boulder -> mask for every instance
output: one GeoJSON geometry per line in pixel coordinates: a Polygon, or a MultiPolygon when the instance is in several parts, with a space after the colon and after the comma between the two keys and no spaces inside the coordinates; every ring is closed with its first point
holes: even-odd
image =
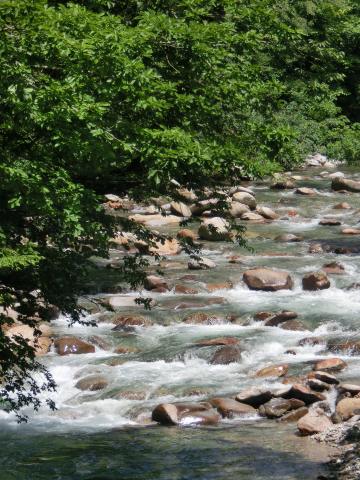
{"type": "Polygon", "coordinates": [[[233,194],[233,200],[248,206],[253,211],[256,207],[256,201],[255,197],[251,194],[246,192],[237,192],[233,194]]]}
{"type": "Polygon", "coordinates": [[[301,400],[307,405],[320,401],[326,400],[326,397],[320,393],[314,392],[309,388],[301,384],[297,383],[292,385],[289,391],[283,395],[283,398],[291,399],[292,398],[301,400]]]}
{"type": "Polygon", "coordinates": [[[343,274],[345,273],[345,269],[344,265],[339,262],[334,261],[323,265],[322,270],[323,271],[327,274],[343,274]]]}
{"type": "Polygon", "coordinates": [[[316,191],[310,188],[306,187],[300,187],[295,190],[295,193],[298,194],[306,196],[312,196],[316,194],[316,191]]]}
{"type": "Polygon", "coordinates": [[[41,336],[34,336],[34,328],[24,324],[13,324],[4,329],[5,333],[5,336],[10,337],[20,336],[24,338],[31,347],[34,347],[36,356],[40,356],[44,355],[48,353],[52,344],[52,340],[50,336],[52,332],[50,327],[47,323],[43,323],[36,326],[37,329],[41,332],[41,336]]]}
{"type": "Polygon", "coordinates": [[[283,310],[283,311],[276,313],[265,321],[265,326],[277,326],[282,323],[296,319],[298,315],[296,312],[283,310]]]}
{"type": "Polygon", "coordinates": [[[147,318],[140,315],[118,315],[111,320],[115,325],[114,330],[130,330],[136,327],[140,326],[142,327],[147,326],[151,326],[152,322],[147,318]]]}
{"type": "Polygon", "coordinates": [[[337,177],[332,179],[332,181],[331,188],[336,191],[343,190],[354,192],[360,192],[360,181],[356,181],[349,179],[348,179],[341,177],[337,177]]]}
{"type": "Polygon", "coordinates": [[[199,201],[194,205],[191,206],[191,211],[193,215],[197,216],[201,215],[206,211],[210,210],[218,204],[219,200],[218,198],[210,198],[208,199],[199,201]]]}
{"type": "Polygon", "coordinates": [[[348,340],[347,341],[339,342],[338,343],[334,342],[329,342],[328,347],[329,350],[334,353],[342,353],[350,355],[360,355],[360,341],[356,341],[348,340]]]}
{"type": "Polygon", "coordinates": [[[302,435],[310,435],[322,432],[330,428],[333,424],[329,417],[324,413],[320,410],[310,411],[299,420],[297,424],[299,430],[302,435]]]}
{"type": "Polygon", "coordinates": [[[58,338],[54,341],[55,349],[59,355],[77,354],[94,353],[95,351],[95,347],[89,343],[82,340],[78,338],[71,336],[67,336],[58,338]]]}
{"type": "Polygon", "coordinates": [[[216,424],[221,419],[217,411],[212,409],[210,403],[185,403],[163,404],[157,405],[152,412],[152,420],[164,425],[184,425],[182,426],[201,424],[216,424]]]}
{"type": "Polygon", "coordinates": [[[239,339],[234,337],[215,337],[217,338],[198,340],[195,344],[195,345],[200,347],[215,346],[219,346],[234,345],[239,343],[239,339]]]}
{"type": "Polygon", "coordinates": [[[281,365],[274,365],[260,369],[255,374],[256,377],[266,378],[271,377],[281,377],[285,376],[288,372],[289,367],[286,363],[281,365]]]}
{"type": "Polygon", "coordinates": [[[192,203],[197,201],[199,199],[198,198],[194,191],[186,188],[180,188],[176,190],[177,195],[181,198],[181,200],[188,203],[192,203]]]}
{"type": "Polygon", "coordinates": [[[347,366],[346,362],[345,362],[339,358],[329,358],[327,359],[321,360],[317,362],[316,363],[313,368],[314,370],[318,370],[326,372],[335,372],[340,371],[347,367],[347,366]]]}
{"type": "Polygon", "coordinates": [[[170,203],[170,210],[172,214],[177,215],[181,217],[185,217],[187,218],[192,216],[192,213],[190,209],[185,203],[181,202],[176,202],[174,201],[170,203]]]}
{"type": "Polygon", "coordinates": [[[239,416],[240,415],[247,415],[256,413],[256,409],[251,406],[229,398],[214,398],[208,401],[212,406],[216,408],[223,418],[231,418],[235,415],[239,416]]]}
{"type": "Polygon", "coordinates": [[[326,391],[330,389],[330,385],[327,383],[317,379],[308,378],[310,379],[307,381],[307,385],[313,390],[319,392],[321,392],[326,391]]]}
{"type": "Polygon", "coordinates": [[[209,269],[216,268],[216,263],[210,259],[205,258],[201,258],[197,260],[193,259],[188,262],[188,266],[189,270],[205,270],[209,269]]]}
{"type": "Polygon", "coordinates": [[[255,387],[252,387],[242,391],[236,395],[236,400],[244,404],[250,405],[255,408],[257,408],[261,405],[269,401],[272,397],[272,393],[268,390],[255,387]]]}
{"type": "Polygon", "coordinates": [[[310,379],[311,378],[319,380],[323,382],[325,382],[330,385],[335,385],[339,384],[339,380],[334,376],[326,372],[322,371],[313,371],[308,373],[307,377],[310,379]]]}
{"type": "Polygon", "coordinates": [[[293,422],[297,421],[306,415],[309,411],[307,407],[301,407],[295,410],[292,410],[280,417],[279,421],[284,422],[293,422]]]}
{"type": "Polygon", "coordinates": [[[341,383],[338,387],[339,391],[343,393],[348,393],[352,396],[358,395],[360,392],[360,385],[351,384],[345,383],[341,383]]]}
{"type": "Polygon", "coordinates": [[[285,399],[279,398],[274,398],[259,407],[259,414],[268,418],[278,418],[285,414],[287,411],[291,410],[291,405],[290,401],[285,399]]]}
{"type": "Polygon", "coordinates": [[[233,287],[233,286],[232,282],[228,281],[224,282],[218,283],[207,283],[205,287],[208,292],[211,292],[219,290],[228,289],[232,289],[233,287]]]}
{"type": "Polygon", "coordinates": [[[287,320],[279,325],[280,328],[291,331],[305,331],[309,329],[301,322],[302,321],[297,320],[287,320]]]}
{"type": "Polygon", "coordinates": [[[285,289],[292,289],[293,285],[293,281],[291,277],[288,272],[281,271],[263,267],[250,269],[245,271],[243,275],[243,279],[247,286],[252,290],[275,291],[285,289]]]}
{"type": "Polygon", "coordinates": [[[299,242],[303,240],[303,237],[301,236],[296,235],[292,234],[280,234],[282,235],[278,235],[275,239],[275,241],[280,242],[285,242],[283,243],[290,242],[299,242]]]}
{"type": "Polygon", "coordinates": [[[190,314],[182,320],[184,321],[182,322],[189,324],[199,324],[208,325],[217,324],[221,323],[221,319],[220,319],[215,315],[213,315],[201,312],[197,312],[195,313],[190,314]]]}
{"type": "Polygon", "coordinates": [[[229,230],[230,226],[228,222],[224,219],[220,217],[214,217],[209,219],[204,220],[200,226],[198,232],[199,236],[202,240],[215,241],[222,241],[227,239],[231,236],[229,230]]]}
{"type": "Polygon", "coordinates": [[[360,229],[354,228],[343,228],[341,232],[342,234],[351,235],[360,235],[360,229]]]}
{"type": "Polygon", "coordinates": [[[106,388],[108,385],[108,381],[104,377],[97,375],[91,375],[79,380],[76,384],[75,387],[81,390],[97,391],[106,388]]]}
{"type": "Polygon", "coordinates": [[[274,316],[274,312],[266,311],[259,311],[261,312],[257,312],[254,316],[254,320],[261,321],[263,321],[271,318],[274,316]]]}
{"type": "Polygon", "coordinates": [[[249,188],[241,186],[234,186],[236,187],[232,187],[229,191],[229,195],[233,195],[238,192],[244,192],[249,194],[255,197],[256,195],[253,190],[250,189],[252,188],[249,188]]]}
{"type": "Polygon", "coordinates": [[[221,417],[215,409],[203,411],[196,411],[182,414],[178,424],[182,426],[199,425],[215,425],[219,422],[221,417]]]}
{"type": "Polygon", "coordinates": [[[350,207],[349,203],[345,202],[340,202],[342,203],[337,204],[332,208],[337,209],[351,209],[351,205],[350,207]]]}
{"type": "Polygon", "coordinates": [[[279,215],[274,212],[271,208],[264,206],[262,206],[257,208],[257,213],[258,213],[263,217],[266,219],[273,220],[279,218],[279,215]]]}
{"type": "Polygon", "coordinates": [[[283,190],[286,189],[291,189],[295,188],[295,184],[292,180],[285,178],[281,179],[279,179],[274,182],[271,186],[271,189],[283,190]]]}
{"type": "Polygon", "coordinates": [[[159,423],[163,425],[177,425],[179,421],[178,415],[178,411],[177,407],[173,404],[161,404],[156,406],[152,413],[152,420],[159,423]]]}
{"type": "Polygon", "coordinates": [[[192,288],[184,285],[178,284],[176,284],[174,290],[175,294],[190,294],[194,295],[198,293],[198,290],[192,288]]]}
{"type": "Polygon", "coordinates": [[[344,398],[338,402],[337,406],[336,407],[336,413],[340,416],[343,421],[345,421],[352,417],[356,414],[360,414],[360,398],[353,398],[349,397],[351,398],[344,398]]]}
{"type": "Polygon", "coordinates": [[[224,365],[240,361],[241,359],[241,350],[238,345],[225,345],[217,350],[210,360],[210,364],[217,364],[224,365]]]}
{"type": "Polygon", "coordinates": [[[145,278],[144,285],[145,289],[150,291],[155,289],[162,288],[166,291],[169,290],[169,287],[165,280],[161,277],[153,275],[149,275],[145,278]]]}
{"type": "Polygon", "coordinates": [[[323,339],[319,337],[306,337],[302,339],[298,342],[299,347],[300,346],[314,346],[322,344],[326,345],[326,340],[323,339]]]}
{"type": "Polygon", "coordinates": [[[242,203],[236,201],[232,201],[230,204],[229,211],[230,216],[234,218],[239,218],[245,213],[249,211],[249,207],[246,205],[242,203]]]}
{"type": "Polygon", "coordinates": [[[312,272],[308,274],[305,275],[302,280],[302,285],[304,290],[311,291],[326,289],[330,288],[330,281],[327,276],[325,272],[321,271],[316,271],[318,272],[312,272]]]}
{"type": "Polygon", "coordinates": [[[340,220],[332,218],[325,218],[319,221],[319,225],[324,226],[337,226],[341,225],[342,222],[340,220]]]}
{"type": "Polygon", "coordinates": [[[197,239],[197,234],[193,231],[189,229],[182,229],[177,232],[177,238],[182,239],[194,241],[198,240],[197,239]]]}
{"type": "Polygon", "coordinates": [[[135,214],[129,217],[129,219],[147,226],[162,226],[166,225],[179,224],[181,221],[181,217],[174,215],[163,215],[160,213],[152,215],[135,214]]]}
{"type": "Polygon", "coordinates": [[[241,216],[241,220],[247,221],[251,221],[264,222],[264,217],[254,212],[246,212],[242,215],[241,216]]]}

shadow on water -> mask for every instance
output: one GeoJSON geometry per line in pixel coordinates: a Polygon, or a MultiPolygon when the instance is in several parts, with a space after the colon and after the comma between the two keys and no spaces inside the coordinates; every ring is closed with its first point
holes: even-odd
{"type": "Polygon", "coordinates": [[[5,436],[0,435],[0,443],[3,447],[0,454],[0,480],[22,479],[33,480],[129,480],[223,480],[259,480],[271,478],[281,480],[316,479],[319,474],[326,474],[326,456],[313,441],[295,437],[292,432],[278,433],[273,429],[257,427],[257,436],[254,435],[254,426],[228,426],[219,429],[175,428],[165,428],[129,429],[96,434],[58,435],[20,435],[12,433],[5,436]]]}

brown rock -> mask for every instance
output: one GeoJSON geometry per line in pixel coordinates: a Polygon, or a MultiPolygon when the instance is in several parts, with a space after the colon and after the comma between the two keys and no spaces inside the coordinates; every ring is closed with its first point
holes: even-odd
{"type": "Polygon", "coordinates": [[[360,341],[353,341],[349,340],[347,341],[336,343],[332,343],[332,342],[328,344],[328,348],[331,352],[336,353],[345,353],[351,355],[359,355],[360,353],[360,341]]]}
{"type": "Polygon", "coordinates": [[[153,290],[158,288],[162,288],[166,290],[169,290],[168,284],[166,282],[163,278],[153,275],[148,275],[145,279],[144,283],[144,287],[148,290],[153,290]]]}
{"type": "Polygon", "coordinates": [[[225,365],[231,363],[237,362],[241,360],[241,349],[236,345],[227,345],[218,349],[213,356],[210,361],[211,364],[218,364],[225,365]]]}
{"type": "Polygon", "coordinates": [[[306,405],[325,400],[326,397],[319,393],[314,392],[307,387],[301,384],[293,384],[289,392],[284,395],[284,398],[289,398],[287,399],[293,398],[298,399],[303,401],[306,405]]]}
{"type": "Polygon", "coordinates": [[[324,252],[324,248],[323,248],[322,244],[318,243],[314,244],[314,243],[309,246],[308,252],[312,254],[317,254],[322,253],[324,252]]]}
{"type": "Polygon", "coordinates": [[[279,189],[277,190],[291,189],[295,188],[295,183],[289,179],[283,178],[285,179],[280,179],[276,181],[271,185],[271,189],[279,189]]]}
{"type": "Polygon", "coordinates": [[[326,340],[323,339],[319,337],[306,337],[302,339],[298,342],[299,347],[300,346],[306,346],[306,345],[310,346],[314,346],[322,344],[326,344],[326,340]]]}
{"type": "Polygon", "coordinates": [[[246,284],[249,288],[253,290],[274,291],[285,289],[292,289],[293,285],[293,281],[290,275],[286,272],[277,270],[273,270],[268,268],[254,268],[245,271],[243,275],[243,279],[246,284]]]}
{"type": "Polygon", "coordinates": [[[267,207],[259,207],[258,206],[257,211],[260,215],[266,219],[273,220],[274,220],[280,217],[271,209],[267,207]]]}
{"type": "Polygon", "coordinates": [[[229,257],[228,258],[229,263],[234,264],[243,264],[245,262],[244,257],[242,257],[238,255],[233,255],[229,257]]]}
{"type": "Polygon", "coordinates": [[[336,209],[351,209],[351,206],[346,202],[342,202],[338,204],[337,204],[332,208],[336,209]]]}
{"type": "Polygon", "coordinates": [[[141,326],[143,327],[152,325],[152,323],[149,319],[139,315],[118,315],[120,316],[116,316],[113,320],[113,322],[116,326],[112,329],[115,330],[130,330],[134,328],[134,327],[141,326]]]}
{"type": "Polygon", "coordinates": [[[279,327],[286,330],[295,331],[304,331],[308,330],[307,328],[301,321],[297,320],[289,320],[285,322],[280,324],[279,327]]]}
{"type": "Polygon", "coordinates": [[[322,267],[322,271],[323,271],[327,274],[343,274],[345,273],[345,269],[344,265],[339,262],[334,261],[326,264],[322,267]]]}
{"type": "Polygon", "coordinates": [[[195,425],[216,425],[220,420],[220,416],[214,408],[210,410],[202,411],[196,411],[182,414],[178,424],[182,426],[195,425]]]}
{"type": "Polygon", "coordinates": [[[193,259],[188,262],[188,268],[191,270],[206,270],[211,269],[216,267],[216,263],[214,262],[210,259],[205,258],[201,258],[197,260],[193,259]]]}
{"type": "Polygon", "coordinates": [[[339,380],[334,376],[326,372],[320,371],[312,371],[307,374],[308,379],[316,379],[326,383],[330,385],[335,385],[339,384],[339,380]]]}
{"type": "Polygon", "coordinates": [[[218,412],[222,415],[223,418],[231,418],[235,415],[247,415],[256,413],[256,409],[249,405],[241,403],[238,401],[228,398],[214,398],[209,401],[213,407],[217,408],[218,412]]]}
{"type": "Polygon", "coordinates": [[[279,398],[274,398],[259,407],[259,414],[268,418],[278,418],[285,414],[285,413],[291,409],[291,405],[290,401],[285,399],[279,398]]]}
{"type": "Polygon", "coordinates": [[[303,237],[301,236],[296,235],[292,234],[280,234],[282,235],[278,235],[275,239],[275,241],[280,242],[299,242],[303,240],[303,237]]]}
{"type": "Polygon", "coordinates": [[[170,207],[171,213],[172,213],[181,217],[191,217],[192,213],[190,209],[187,205],[182,202],[176,202],[174,201],[170,203],[170,207]]]}
{"type": "Polygon", "coordinates": [[[336,407],[336,413],[340,416],[343,421],[347,420],[359,412],[360,412],[360,398],[353,398],[349,397],[351,398],[344,398],[338,402],[338,403],[336,407]]]}
{"type": "Polygon", "coordinates": [[[259,311],[261,312],[257,312],[254,316],[254,319],[258,321],[263,321],[271,318],[274,316],[274,312],[264,311],[259,311]]]}
{"type": "Polygon", "coordinates": [[[336,219],[325,218],[319,221],[319,225],[324,226],[337,226],[341,225],[342,222],[340,220],[336,219]]]}
{"type": "Polygon", "coordinates": [[[122,345],[118,345],[114,350],[114,353],[117,354],[126,354],[135,353],[139,352],[139,349],[135,347],[126,346],[122,345]]]}
{"type": "Polygon", "coordinates": [[[246,192],[237,192],[233,194],[233,200],[242,204],[247,205],[250,209],[254,210],[256,207],[256,201],[255,197],[251,194],[246,192]]]}
{"type": "Polygon", "coordinates": [[[103,377],[96,375],[91,375],[80,380],[76,383],[75,387],[81,390],[85,390],[96,391],[101,390],[107,387],[108,385],[108,381],[103,377]]]}
{"type": "Polygon", "coordinates": [[[56,351],[60,355],[76,354],[93,353],[95,352],[95,346],[88,343],[78,338],[71,336],[67,336],[65,337],[61,337],[56,339],[54,343],[56,351]]]}
{"type": "Polygon", "coordinates": [[[309,411],[307,407],[302,407],[295,410],[293,410],[287,413],[280,418],[279,421],[284,422],[293,422],[297,421],[308,413],[309,411]]]}
{"type": "Polygon", "coordinates": [[[193,313],[188,315],[188,316],[183,319],[183,322],[189,324],[202,324],[209,325],[219,323],[219,318],[216,316],[201,312],[196,312],[198,313],[193,313]]]}
{"type": "Polygon", "coordinates": [[[229,213],[231,217],[236,218],[241,218],[241,216],[245,213],[249,211],[249,207],[246,205],[242,203],[235,201],[234,201],[230,203],[229,213]]]}
{"type": "Polygon", "coordinates": [[[196,241],[197,239],[197,234],[193,231],[189,229],[182,229],[177,232],[177,238],[182,239],[190,240],[192,241],[196,241]]]}
{"type": "Polygon", "coordinates": [[[345,228],[340,231],[344,234],[349,235],[359,235],[360,233],[360,229],[354,228],[345,228]]]}
{"type": "Polygon", "coordinates": [[[176,284],[175,286],[175,290],[174,290],[176,294],[197,294],[198,292],[198,290],[180,284],[176,284]]]}
{"type": "Polygon", "coordinates": [[[292,320],[296,319],[298,315],[296,312],[283,310],[283,311],[277,313],[273,316],[267,320],[265,322],[265,326],[277,326],[282,323],[292,320]]]}
{"type": "Polygon", "coordinates": [[[274,365],[258,370],[255,375],[257,377],[265,378],[272,377],[281,377],[286,375],[288,371],[289,368],[287,364],[284,364],[280,365],[274,365]]]}
{"type": "Polygon", "coordinates": [[[354,396],[359,394],[360,392],[360,385],[351,384],[345,383],[341,383],[338,387],[339,391],[343,393],[350,393],[351,396],[354,396]]]}
{"type": "Polygon", "coordinates": [[[245,404],[250,405],[255,408],[257,408],[261,405],[267,402],[272,398],[272,394],[269,390],[253,387],[250,388],[242,391],[235,397],[237,401],[245,404]]]}
{"type": "Polygon", "coordinates": [[[196,202],[198,198],[194,191],[186,188],[180,188],[176,190],[178,196],[184,201],[188,203],[191,203],[196,202]]]}
{"type": "Polygon", "coordinates": [[[173,404],[161,404],[156,406],[152,413],[152,420],[159,423],[163,425],[177,425],[179,420],[178,415],[178,411],[177,407],[173,404]]]}
{"type": "Polygon", "coordinates": [[[234,345],[239,343],[239,339],[234,337],[218,337],[216,338],[199,340],[199,341],[194,344],[197,346],[203,347],[212,346],[217,346],[234,345]]]}
{"type": "Polygon", "coordinates": [[[341,177],[337,177],[332,179],[332,181],[331,188],[336,191],[340,191],[342,190],[354,192],[360,192],[360,182],[349,179],[348,179],[341,177]]]}
{"type": "Polygon", "coordinates": [[[89,342],[105,351],[111,350],[112,345],[108,342],[102,337],[95,335],[94,335],[88,338],[88,340],[89,342]]]}
{"type": "Polygon", "coordinates": [[[233,286],[232,282],[228,281],[227,282],[215,283],[210,283],[206,284],[206,290],[210,292],[217,291],[215,290],[229,289],[233,288],[233,286]]]}
{"type": "Polygon", "coordinates": [[[230,234],[229,229],[230,225],[227,221],[220,217],[215,217],[208,219],[204,220],[200,226],[198,232],[199,236],[202,240],[215,241],[222,241],[228,239],[230,234]]]}
{"type": "Polygon", "coordinates": [[[254,212],[246,212],[241,216],[241,220],[248,221],[264,222],[264,217],[254,212]]]}
{"type": "Polygon", "coordinates": [[[310,378],[307,383],[309,387],[313,390],[318,392],[322,392],[330,389],[330,388],[329,384],[317,379],[312,379],[310,378]]]}
{"type": "Polygon", "coordinates": [[[330,281],[324,271],[317,271],[317,272],[313,272],[308,274],[303,277],[302,282],[303,289],[309,291],[314,291],[319,290],[326,289],[330,288],[330,281]]]}
{"type": "Polygon", "coordinates": [[[332,421],[323,413],[320,411],[311,411],[305,415],[299,420],[297,425],[300,432],[304,435],[310,435],[322,432],[326,430],[333,425],[332,421]]]}
{"type": "Polygon", "coordinates": [[[329,358],[327,359],[318,361],[314,366],[313,370],[318,370],[326,372],[335,372],[340,371],[347,367],[347,366],[346,362],[345,362],[339,358],[329,358]]]}
{"type": "Polygon", "coordinates": [[[300,187],[295,190],[295,193],[298,194],[306,196],[312,196],[316,194],[315,190],[312,189],[307,187],[300,187]]]}

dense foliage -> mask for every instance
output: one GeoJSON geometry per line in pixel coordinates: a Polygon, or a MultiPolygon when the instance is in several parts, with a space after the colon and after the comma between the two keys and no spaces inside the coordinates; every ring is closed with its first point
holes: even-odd
{"type": "MultiPolygon", "coordinates": [[[[360,147],[359,110],[360,7],[356,0],[129,0],[83,0],[76,2],[52,0],[1,0],[0,5],[0,283],[1,323],[12,323],[7,308],[14,308],[22,315],[20,320],[32,326],[33,317],[42,316],[41,308],[51,303],[77,320],[80,316],[75,302],[88,272],[88,257],[94,254],[106,255],[108,238],[115,228],[104,213],[96,194],[115,187],[118,191],[139,188],[144,194],[152,189],[166,190],[170,179],[193,183],[220,178],[263,175],[295,165],[308,153],[321,152],[342,160],[357,161],[360,147]]],[[[25,391],[29,385],[22,381],[31,370],[41,367],[19,339],[9,344],[9,338],[0,333],[0,356],[4,389],[1,395],[11,401],[13,391],[25,391]],[[17,362],[19,367],[15,381],[13,367],[17,362]]],[[[24,405],[32,398],[25,396],[20,399],[24,405]]],[[[125,277],[134,265],[124,270],[125,277]]]]}

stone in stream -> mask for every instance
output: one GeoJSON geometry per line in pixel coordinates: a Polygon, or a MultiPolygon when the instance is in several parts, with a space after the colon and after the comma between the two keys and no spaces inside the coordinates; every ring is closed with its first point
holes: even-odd
{"type": "Polygon", "coordinates": [[[292,410],[286,413],[281,417],[277,421],[284,422],[293,422],[297,421],[308,413],[309,411],[307,407],[301,407],[294,410],[292,410]]]}
{"type": "Polygon", "coordinates": [[[331,187],[334,191],[345,190],[353,192],[360,192],[360,181],[355,181],[353,180],[340,177],[332,178],[332,182],[331,187]]]}
{"type": "Polygon", "coordinates": [[[215,346],[219,346],[234,345],[239,343],[239,339],[234,337],[216,337],[218,338],[206,339],[200,340],[195,343],[195,345],[200,347],[215,346]]]}
{"type": "Polygon", "coordinates": [[[314,346],[324,344],[325,346],[326,342],[327,341],[319,337],[305,337],[298,342],[298,346],[314,346]]]}
{"type": "Polygon", "coordinates": [[[298,316],[297,312],[283,310],[283,311],[276,313],[265,321],[265,326],[277,326],[282,323],[287,322],[287,321],[296,319],[298,316]]]}
{"type": "Polygon", "coordinates": [[[181,200],[188,203],[192,203],[197,201],[199,199],[198,198],[194,191],[186,188],[180,188],[176,190],[177,195],[181,198],[181,200]]]}
{"type": "Polygon", "coordinates": [[[89,342],[103,350],[107,351],[111,350],[112,346],[111,344],[102,337],[100,336],[94,335],[88,338],[88,340],[89,342]]]}
{"type": "Polygon", "coordinates": [[[320,410],[312,410],[300,419],[297,424],[299,430],[302,435],[310,435],[322,432],[330,428],[333,424],[329,417],[320,410]]]}
{"type": "Polygon", "coordinates": [[[341,225],[342,222],[340,220],[331,218],[325,218],[319,221],[319,225],[324,226],[337,226],[341,225]]]}
{"type": "Polygon", "coordinates": [[[339,391],[343,393],[350,393],[351,396],[354,396],[359,394],[360,392],[360,385],[357,385],[345,383],[342,383],[338,385],[338,387],[339,391]]]}
{"type": "Polygon", "coordinates": [[[233,287],[233,283],[229,281],[225,281],[227,282],[212,283],[208,283],[205,287],[208,292],[211,292],[219,290],[228,289],[232,289],[233,287]]]}
{"type": "Polygon", "coordinates": [[[309,329],[304,325],[304,323],[298,320],[294,319],[295,320],[289,320],[279,324],[279,327],[285,330],[294,331],[305,331],[309,329]]]}
{"type": "Polygon", "coordinates": [[[183,323],[192,324],[212,325],[217,324],[225,323],[225,319],[214,315],[202,312],[198,312],[187,315],[183,320],[183,323]]]}
{"type": "Polygon", "coordinates": [[[350,340],[342,342],[335,343],[337,342],[329,342],[328,347],[329,351],[330,351],[334,353],[344,353],[350,355],[360,355],[360,341],[355,341],[350,340]]]}
{"type": "Polygon", "coordinates": [[[293,285],[293,281],[291,277],[288,272],[281,271],[263,267],[264,268],[259,267],[251,269],[245,271],[243,275],[243,280],[249,288],[249,289],[253,290],[274,291],[285,289],[292,289],[293,285]]]}
{"type": "Polygon", "coordinates": [[[241,216],[245,213],[249,211],[249,207],[246,205],[242,203],[236,201],[232,201],[230,204],[229,211],[230,216],[234,218],[241,218],[241,216]]]}
{"type": "Polygon", "coordinates": [[[163,425],[181,425],[204,424],[216,424],[220,420],[220,416],[216,410],[212,409],[211,405],[207,403],[195,403],[191,404],[181,403],[176,403],[172,404],[158,404],[152,412],[152,420],[163,425]]]}
{"type": "Polygon", "coordinates": [[[139,351],[139,349],[135,347],[120,345],[114,349],[114,353],[117,354],[125,354],[138,353],[139,351]]]}
{"type": "Polygon", "coordinates": [[[232,197],[234,201],[241,203],[248,206],[250,209],[254,210],[256,207],[256,201],[255,197],[251,194],[246,192],[235,192],[232,197]]]}
{"type": "Polygon", "coordinates": [[[274,312],[264,311],[259,311],[261,312],[257,312],[254,316],[254,320],[259,321],[263,321],[268,319],[274,316],[274,312]]]}
{"type": "Polygon", "coordinates": [[[261,223],[265,222],[265,221],[264,217],[254,212],[246,212],[242,215],[241,216],[241,220],[248,221],[262,222],[261,223]]]}
{"type": "MultiPolygon", "coordinates": [[[[261,416],[265,416],[272,419],[281,417],[288,411],[293,409],[291,401],[286,399],[280,398],[274,398],[259,407],[259,413],[261,416]]],[[[304,402],[300,402],[299,407],[304,406],[304,402]]]]}
{"type": "Polygon", "coordinates": [[[272,398],[272,394],[270,390],[263,389],[255,387],[251,387],[251,388],[244,390],[239,393],[235,397],[237,401],[242,403],[247,404],[255,408],[257,408],[261,405],[267,402],[272,398]]]}
{"type": "Polygon", "coordinates": [[[214,218],[207,219],[203,221],[198,230],[199,237],[203,240],[214,241],[222,241],[226,240],[230,238],[230,232],[229,230],[230,226],[228,222],[224,219],[220,217],[212,217],[214,218]]]}
{"type": "Polygon", "coordinates": [[[188,266],[189,270],[205,270],[214,268],[217,266],[215,262],[209,259],[205,258],[201,258],[197,260],[193,259],[188,262],[188,266]]]}
{"type": "Polygon", "coordinates": [[[321,371],[312,371],[307,374],[308,379],[316,379],[326,383],[330,385],[335,385],[339,384],[339,380],[334,376],[327,372],[321,371]]]}
{"type": "Polygon", "coordinates": [[[158,276],[154,275],[147,275],[144,281],[144,285],[145,289],[151,291],[159,288],[164,289],[165,289],[165,291],[169,290],[169,287],[166,281],[162,278],[158,276]]]}
{"type": "Polygon", "coordinates": [[[326,397],[320,393],[313,392],[312,390],[304,385],[298,383],[292,385],[289,391],[283,395],[283,398],[289,399],[293,398],[301,400],[307,405],[320,401],[326,400],[326,397]]]}
{"type": "Polygon", "coordinates": [[[81,379],[76,383],[75,387],[81,390],[97,391],[106,388],[108,385],[108,381],[104,377],[97,375],[92,375],[81,379]]]}
{"type": "Polygon", "coordinates": [[[219,200],[218,198],[210,198],[208,199],[199,201],[195,204],[190,206],[192,214],[196,216],[202,215],[205,211],[210,210],[218,204],[219,200]]]}
{"type": "Polygon", "coordinates": [[[177,232],[177,238],[182,239],[194,241],[198,238],[197,234],[193,231],[189,229],[182,229],[177,232]]]}
{"type": "Polygon", "coordinates": [[[323,252],[326,251],[326,250],[322,244],[318,243],[313,243],[309,245],[308,253],[315,254],[325,253],[323,252]]]}
{"type": "Polygon", "coordinates": [[[230,398],[214,398],[209,400],[209,402],[212,406],[216,408],[223,418],[231,418],[235,415],[238,416],[254,414],[258,411],[251,406],[247,404],[241,403],[240,402],[230,398]]]}
{"type": "Polygon", "coordinates": [[[350,207],[349,203],[345,202],[340,202],[342,203],[337,204],[332,208],[335,209],[351,209],[351,205],[350,207]]]}
{"type": "Polygon", "coordinates": [[[184,285],[178,284],[176,284],[175,287],[174,292],[177,294],[190,294],[192,295],[200,293],[195,289],[184,285]]]}
{"type": "Polygon", "coordinates": [[[56,352],[60,355],[77,354],[94,353],[95,349],[94,345],[75,337],[71,336],[67,336],[58,338],[54,342],[56,352]]]}
{"type": "Polygon", "coordinates": [[[279,215],[274,212],[271,208],[264,206],[260,206],[262,207],[257,207],[257,213],[258,213],[263,217],[266,219],[270,220],[274,220],[280,217],[279,216],[279,215]]]}
{"type": "Polygon", "coordinates": [[[308,386],[313,390],[319,392],[321,392],[329,390],[330,388],[329,384],[320,380],[316,379],[309,378],[309,379],[307,382],[308,386]]]}
{"type": "Polygon", "coordinates": [[[215,352],[210,361],[211,364],[220,365],[224,365],[237,362],[241,360],[241,348],[237,345],[227,345],[220,348],[215,352]]]}
{"type": "Polygon", "coordinates": [[[302,285],[304,290],[311,291],[326,289],[330,288],[330,281],[327,276],[325,272],[321,271],[316,271],[318,272],[312,272],[308,274],[305,275],[302,280],[302,285]]]}
{"type": "Polygon", "coordinates": [[[260,369],[255,374],[256,377],[264,378],[273,377],[280,377],[285,376],[288,372],[289,366],[286,364],[283,364],[279,365],[274,365],[260,369]]]}
{"type": "Polygon", "coordinates": [[[256,195],[253,190],[250,189],[252,188],[249,188],[241,186],[235,186],[230,189],[228,193],[232,196],[233,195],[238,192],[244,192],[249,194],[255,197],[256,195]]]}
{"type": "Polygon", "coordinates": [[[345,272],[345,267],[342,263],[334,261],[323,265],[322,270],[323,271],[327,274],[344,274],[345,272]]]}
{"type": "Polygon", "coordinates": [[[149,215],[135,214],[129,217],[129,220],[133,220],[137,223],[145,224],[147,226],[162,226],[175,224],[179,224],[181,221],[181,217],[174,215],[162,215],[161,213],[157,213],[159,214],[149,215]]]}
{"type": "Polygon", "coordinates": [[[192,213],[190,209],[187,205],[182,202],[176,202],[174,201],[170,203],[170,212],[181,217],[185,217],[187,218],[192,216],[192,213]]]}
{"type": "Polygon", "coordinates": [[[272,189],[282,190],[287,189],[291,189],[295,188],[295,184],[292,180],[285,178],[277,180],[269,187],[272,189]]]}
{"type": "Polygon", "coordinates": [[[283,243],[290,242],[299,242],[303,240],[304,238],[301,236],[295,235],[290,233],[286,234],[287,233],[279,235],[275,238],[275,241],[280,242],[285,242],[283,243]]]}
{"type": "Polygon", "coordinates": [[[342,421],[346,421],[347,420],[355,415],[360,413],[360,398],[353,398],[349,397],[351,398],[344,398],[337,403],[336,408],[336,413],[341,417],[342,421]]]}
{"type": "Polygon", "coordinates": [[[351,235],[360,235],[360,229],[354,228],[343,228],[341,232],[342,234],[351,235]]]}
{"type": "Polygon", "coordinates": [[[329,358],[327,359],[318,361],[315,365],[314,364],[313,370],[318,370],[328,372],[335,372],[340,371],[347,367],[347,363],[342,360],[339,358],[329,358]]]}
{"type": "Polygon", "coordinates": [[[298,194],[306,196],[312,196],[316,194],[316,191],[310,188],[306,187],[300,187],[295,190],[295,193],[298,194]]]}
{"type": "Polygon", "coordinates": [[[147,327],[152,325],[152,322],[147,318],[143,316],[139,315],[118,315],[113,318],[112,323],[115,324],[114,331],[125,330],[132,330],[136,327],[147,327]]]}

